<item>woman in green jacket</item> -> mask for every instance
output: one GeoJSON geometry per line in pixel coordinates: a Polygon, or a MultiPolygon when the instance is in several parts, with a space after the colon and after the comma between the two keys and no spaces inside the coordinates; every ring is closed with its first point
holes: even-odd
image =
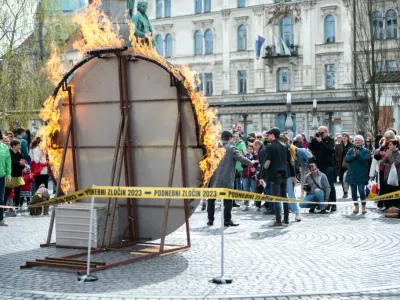
{"type": "MultiPolygon", "coordinates": [[[[234,132],[234,139],[235,145],[241,155],[246,156],[247,152],[246,144],[245,143],[242,139],[242,134],[238,132],[234,132]]],[[[235,178],[234,187],[237,190],[242,190],[242,174],[243,168],[240,162],[236,162],[236,174],[235,178]]],[[[233,203],[233,207],[239,207],[241,206],[234,201],[233,203]]]]}
{"type": "MultiPolygon", "coordinates": [[[[0,143],[0,206],[4,205],[4,199],[6,181],[8,184],[11,180],[11,163],[10,152],[8,146],[1,142],[0,143]]],[[[9,225],[5,224],[3,219],[4,217],[4,209],[0,207],[0,226],[7,226],[9,225]]],[[[0,135],[2,138],[2,134],[0,131],[0,135]]]]}

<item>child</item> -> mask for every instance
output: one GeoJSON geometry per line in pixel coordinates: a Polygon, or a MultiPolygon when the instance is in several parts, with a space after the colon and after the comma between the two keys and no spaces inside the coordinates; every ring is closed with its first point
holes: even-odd
{"type": "Polygon", "coordinates": [[[13,188],[15,193],[14,200],[14,206],[18,209],[19,207],[21,186],[25,184],[25,183],[22,177],[22,172],[25,167],[25,161],[21,152],[20,153],[21,142],[18,140],[13,140],[10,142],[11,170],[11,181],[6,184],[5,194],[4,199],[8,199],[8,198],[13,188]]]}
{"type": "Polygon", "coordinates": [[[26,165],[23,171],[23,177],[25,184],[21,187],[20,202],[21,209],[24,201],[25,198],[27,202],[27,205],[28,207],[32,196],[32,184],[34,180],[34,177],[29,166],[30,165],[26,165]]]}
{"type": "MultiPolygon", "coordinates": [[[[44,184],[41,184],[39,188],[37,190],[35,194],[32,198],[32,201],[30,202],[32,205],[49,200],[50,196],[48,190],[45,186],[44,184]]],[[[42,214],[42,206],[39,206],[35,207],[31,207],[29,208],[29,212],[31,216],[38,216],[42,214]]],[[[45,206],[44,207],[44,215],[48,215],[49,206],[47,205],[45,206]]]]}

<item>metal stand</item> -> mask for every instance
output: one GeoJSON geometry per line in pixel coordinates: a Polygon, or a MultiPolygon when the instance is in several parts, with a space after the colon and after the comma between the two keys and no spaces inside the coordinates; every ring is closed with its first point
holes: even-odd
{"type": "Polygon", "coordinates": [[[219,284],[231,284],[233,281],[233,279],[229,277],[224,276],[224,201],[225,200],[221,199],[221,276],[217,277],[212,279],[212,283],[219,284]]]}
{"type": "Polygon", "coordinates": [[[93,221],[94,209],[94,196],[93,198],[92,196],[91,201],[90,219],[89,228],[88,247],[87,263],[86,274],[87,275],[85,275],[78,277],[78,281],[83,282],[93,282],[98,280],[98,278],[90,274],[90,270],[91,266],[90,262],[91,260],[91,254],[92,234],[93,221]]]}

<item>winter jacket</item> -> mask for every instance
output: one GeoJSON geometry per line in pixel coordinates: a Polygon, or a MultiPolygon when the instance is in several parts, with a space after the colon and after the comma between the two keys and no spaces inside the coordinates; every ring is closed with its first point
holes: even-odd
{"type": "MultiPolygon", "coordinates": [[[[255,167],[251,166],[242,165],[243,170],[242,175],[243,178],[250,178],[256,175],[256,171],[251,171],[252,168],[256,169],[258,165],[258,163],[254,164],[254,166],[255,167]]],[[[259,161],[258,160],[258,156],[257,152],[253,152],[251,158],[247,157],[248,158],[251,160],[259,161]]]]}
{"type": "Polygon", "coordinates": [[[4,144],[0,142],[0,177],[4,177],[5,176],[9,178],[11,177],[11,160],[10,151],[8,147],[4,144]]]}
{"type": "Polygon", "coordinates": [[[11,177],[22,177],[22,172],[25,167],[20,165],[20,160],[24,159],[24,157],[22,153],[20,152],[14,153],[14,151],[10,149],[9,152],[10,152],[11,160],[11,177]]]}
{"type": "Polygon", "coordinates": [[[289,150],[287,146],[282,144],[278,140],[274,140],[268,146],[263,148],[265,152],[261,154],[261,151],[259,158],[261,166],[260,174],[260,178],[262,178],[266,181],[275,182],[279,177],[283,178],[287,178],[294,173],[294,168],[291,162],[291,155],[289,150]],[[270,160],[270,165],[267,170],[264,166],[266,161],[270,160]],[[291,170],[289,175],[288,168],[291,170]]]}
{"type": "Polygon", "coordinates": [[[242,155],[235,146],[231,144],[227,141],[222,141],[219,145],[219,147],[225,147],[226,152],[210,179],[209,186],[211,188],[228,188],[233,189],[236,169],[236,161],[247,166],[252,166],[252,162],[242,155]]]}
{"type": "Polygon", "coordinates": [[[307,167],[307,162],[310,157],[311,157],[311,153],[306,149],[302,148],[297,148],[296,151],[297,160],[298,166],[303,167],[307,167]]]}
{"type": "MultiPolygon", "coordinates": [[[[247,152],[247,148],[245,142],[242,140],[236,143],[236,147],[240,154],[241,156],[242,154],[247,152]]],[[[236,164],[236,170],[240,172],[240,174],[243,170],[243,168],[240,162],[238,161],[236,164]]]]}
{"type": "Polygon", "coordinates": [[[326,139],[322,139],[322,142],[318,142],[315,138],[310,142],[309,148],[313,154],[316,160],[316,163],[319,168],[324,167],[334,166],[334,160],[335,144],[334,139],[328,136],[326,139]]]}
{"type": "MultiPolygon", "coordinates": [[[[41,150],[38,146],[33,149],[32,150],[31,152],[33,156],[32,159],[32,164],[36,167],[30,166],[33,168],[32,169],[36,169],[40,170],[40,174],[38,175],[47,175],[48,173],[48,169],[47,164],[46,157],[42,149],[41,150]]],[[[33,170],[32,170],[33,174],[37,172],[33,170]]],[[[37,176],[36,174],[34,175],[37,176]]]]}
{"type": "Polygon", "coordinates": [[[29,169],[29,173],[25,168],[23,172],[23,178],[25,183],[22,187],[21,185],[21,191],[32,191],[32,184],[34,180],[34,178],[33,174],[32,174],[29,169]]]}
{"type": "Polygon", "coordinates": [[[318,189],[318,187],[314,182],[314,181],[315,180],[318,185],[325,191],[325,200],[329,200],[329,198],[331,190],[329,182],[326,175],[320,171],[318,170],[317,176],[315,176],[313,181],[312,176],[310,172],[305,178],[305,184],[307,184],[311,187],[311,191],[310,194],[314,194],[316,189],[318,189]]]}
{"type": "Polygon", "coordinates": [[[398,149],[397,149],[393,151],[391,156],[386,156],[381,160],[380,164],[380,168],[384,168],[384,178],[387,182],[390,171],[392,164],[394,163],[397,170],[397,172],[399,180],[400,182],[400,153],[398,149]]]}
{"type": "MultiPolygon", "coordinates": [[[[374,155],[374,158],[378,161],[382,160],[385,156],[385,154],[381,155],[380,152],[382,152],[386,153],[386,152],[388,149],[388,144],[390,143],[384,143],[386,144],[382,146],[378,149],[378,153],[374,155]]],[[[379,171],[384,171],[384,167],[380,165],[379,166],[379,171]]]]}
{"type": "Polygon", "coordinates": [[[349,165],[347,173],[346,182],[350,184],[354,184],[359,185],[363,184],[366,185],[368,184],[368,161],[370,157],[370,153],[365,147],[360,147],[360,152],[354,157],[354,148],[349,149],[345,157],[345,160],[349,165]]]}

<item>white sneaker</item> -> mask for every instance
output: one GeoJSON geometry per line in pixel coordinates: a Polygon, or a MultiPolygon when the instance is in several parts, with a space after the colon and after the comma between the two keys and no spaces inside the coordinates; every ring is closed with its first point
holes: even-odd
{"type": "Polygon", "coordinates": [[[0,226],[8,227],[7,226],[9,225],[5,223],[3,219],[1,222],[0,220],[0,226]]]}
{"type": "Polygon", "coordinates": [[[295,221],[300,222],[302,220],[300,215],[298,212],[295,216],[295,221]]]}

